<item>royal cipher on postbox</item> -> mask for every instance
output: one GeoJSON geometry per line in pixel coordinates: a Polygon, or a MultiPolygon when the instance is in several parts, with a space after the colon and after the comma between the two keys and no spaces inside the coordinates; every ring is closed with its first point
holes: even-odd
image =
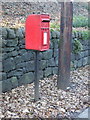
{"type": "Polygon", "coordinates": [[[44,51],[49,49],[50,43],[50,16],[47,14],[31,14],[33,15],[29,15],[26,19],[25,30],[25,48],[28,49],[36,50],[40,51],[44,51]]]}

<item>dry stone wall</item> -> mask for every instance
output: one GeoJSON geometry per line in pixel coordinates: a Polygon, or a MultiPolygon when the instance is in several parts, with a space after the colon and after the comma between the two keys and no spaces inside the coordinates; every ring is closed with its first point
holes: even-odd
{"type": "MultiPolygon", "coordinates": [[[[32,83],[34,80],[34,56],[35,54],[33,50],[26,50],[25,47],[25,32],[24,28],[16,29],[4,28],[0,28],[0,34],[2,31],[2,50],[1,48],[2,54],[2,69],[0,74],[2,75],[1,79],[0,80],[0,87],[2,84],[2,91],[5,92],[22,85],[25,84],[32,83]]],[[[57,31],[52,31],[51,34],[50,38],[51,40],[50,48],[48,51],[40,52],[39,55],[40,68],[39,72],[40,74],[39,79],[42,79],[51,75],[57,74],[58,72],[58,53],[59,41],[60,33],[57,31]]],[[[77,54],[71,53],[71,57],[74,70],[75,69],[79,67],[86,66],[84,65],[90,64],[90,63],[88,60],[90,57],[90,45],[88,44],[88,40],[82,40],[81,34],[73,34],[72,45],[75,38],[80,39],[81,42],[83,46],[83,50],[77,54]]],[[[73,45],[72,48],[73,50],[73,45]]]]}

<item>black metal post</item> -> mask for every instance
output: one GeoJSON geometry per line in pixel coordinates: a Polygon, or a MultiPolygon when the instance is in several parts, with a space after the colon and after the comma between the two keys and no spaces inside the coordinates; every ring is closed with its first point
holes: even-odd
{"type": "Polygon", "coordinates": [[[35,99],[34,97],[35,101],[38,101],[40,99],[39,88],[39,51],[35,51],[35,78],[34,82],[35,90],[35,99]]]}

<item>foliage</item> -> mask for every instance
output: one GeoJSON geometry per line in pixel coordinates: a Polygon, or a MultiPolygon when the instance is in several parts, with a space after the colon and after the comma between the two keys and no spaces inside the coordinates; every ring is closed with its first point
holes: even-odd
{"type": "Polygon", "coordinates": [[[88,40],[89,38],[89,31],[82,31],[82,36],[83,40],[88,40]]]}
{"type": "Polygon", "coordinates": [[[76,54],[82,50],[83,48],[83,47],[80,41],[76,39],[74,41],[74,46],[73,53],[76,54]]]}
{"type": "Polygon", "coordinates": [[[71,32],[76,33],[80,33],[82,36],[82,40],[88,40],[90,37],[89,33],[90,35],[89,30],[83,30],[85,29],[81,30],[76,30],[78,29],[74,30],[71,32]]]}
{"type": "MultiPolygon", "coordinates": [[[[77,28],[78,27],[88,27],[88,18],[84,17],[86,16],[78,15],[79,16],[74,15],[73,20],[73,27],[77,28]]],[[[59,24],[56,20],[55,22],[51,22],[50,25],[50,27],[52,31],[55,30],[59,31],[60,29],[60,22],[59,24]]]]}
{"type": "Polygon", "coordinates": [[[78,15],[80,16],[74,16],[73,19],[73,27],[87,27],[88,25],[88,18],[84,17],[86,16],[78,15]]]}
{"type": "Polygon", "coordinates": [[[60,24],[56,22],[52,22],[54,23],[50,23],[50,25],[51,31],[57,30],[55,31],[60,31],[60,24]]]}

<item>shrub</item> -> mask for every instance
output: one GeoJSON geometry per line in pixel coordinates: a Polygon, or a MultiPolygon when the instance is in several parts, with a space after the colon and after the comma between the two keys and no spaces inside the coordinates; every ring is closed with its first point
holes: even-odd
{"type": "Polygon", "coordinates": [[[60,24],[56,22],[52,22],[54,23],[50,23],[50,24],[51,31],[55,31],[53,30],[59,31],[60,29],[60,24]]]}
{"type": "Polygon", "coordinates": [[[88,18],[87,18],[84,16],[74,16],[73,19],[73,27],[88,27],[88,18]]]}
{"type": "Polygon", "coordinates": [[[74,41],[74,46],[73,53],[76,54],[82,50],[83,48],[83,47],[80,41],[76,39],[74,41]]]}

